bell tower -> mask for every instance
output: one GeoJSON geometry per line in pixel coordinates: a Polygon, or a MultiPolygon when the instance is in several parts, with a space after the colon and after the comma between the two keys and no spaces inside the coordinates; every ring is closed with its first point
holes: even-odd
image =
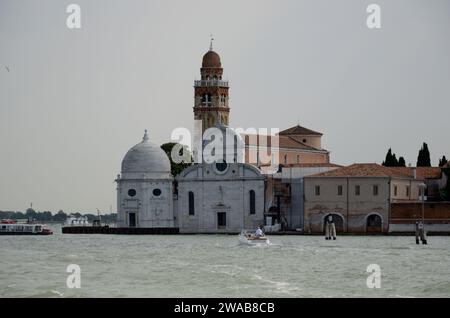
{"type": "Polygon", "coordinates": [[[218,126],[229,126],[229,114],[230,110],[228,102],[229,99],[228,94],[229,88],[228,81],[222,80],[223,70],[221,63],[220,57],[217,53],[213,51],[212,43],[213,39],[211,39],[210,50],[203,56],[202,65],[200,70],[201,76],[201,80],[195,80],[194,85],[195,98],[194,105],[194,120],[202,120],[202,135],[207,128],[218,126]]]}

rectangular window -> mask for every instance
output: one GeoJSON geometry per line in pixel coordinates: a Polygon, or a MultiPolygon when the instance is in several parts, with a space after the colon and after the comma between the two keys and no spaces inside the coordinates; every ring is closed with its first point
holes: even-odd
{"type": "Polygon", "coordinates": [[[394,185],[394,196],[397,196],[398,191],[397,186],[398,185],[394,185]]]}
{"type": "Polygon", "coordinates": [[[356,185],[355,188],[355,195],[358,196],[360,195],[360,185],[356,185]]]}
{"type": "Polygon", "coordinates": [[[374,196],[378,196],[379,192],[379,190],[378,185],[373,185],[373,194],[374,196]]]}
{"type": "Polygon", "coordinates": [[[255,192],[254,190],[250,190],[249,192],[250,206],[250,214],[254,214],[256,213],[255,200],[255,192]]]}
{"type": "Polygon", "coordinates": [[[320,186],[315,186],[315,194],[316,196],[320,196],[320,186]]]}
{"type": "Polygon", "coordinates": [[[343,186],[342,185],[338,185],[338,196],[342,196],[343,194],[343,186]]]}
{"type": "Polygon", "coordinates": [[[410,195],[410,186],[406,186],[406,196],[409,197],[410,195]]]}
{"type": "Polygon", "coordinates": [[[189,209],[189,215],[195,215],[195,209],[194,198],[194,194],[191,190],[188,194],[188,199],[189,203],[188,201],[189,209]]]}

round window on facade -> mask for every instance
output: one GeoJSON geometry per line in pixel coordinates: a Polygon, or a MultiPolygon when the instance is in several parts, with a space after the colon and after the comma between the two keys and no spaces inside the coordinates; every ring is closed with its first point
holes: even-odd
{"type": "Polygon", "coordinates": [[[224,161],[222,162],[216,162],[215,164],[215,168],[218,173],[225,173],[228,167],[228,164],[224,161]]]}
{"type": "Polygon", "coordinates": [[[161,191],[160,189],[154,189],[153,191],[153,195],[156,196],[160,196],[162,192],[161,191]]]}
{"type": "Polygon", "coordinates": [[[128,190],[128,194],[130,197],[134,197],[136,194],[137,193],[135,189],[130,189],[128,190]]]}

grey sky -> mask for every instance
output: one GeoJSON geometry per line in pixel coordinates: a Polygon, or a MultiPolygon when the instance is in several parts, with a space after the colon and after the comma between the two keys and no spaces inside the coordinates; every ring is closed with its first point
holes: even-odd
{"type": "Polygon", "coordinates": [[[34,1],[0,0],[0,210],[25,210],[31,201],[37,210],[94,211],[98,208],[105,212],[116,205],[114,177],[120,172],[120,163],[127,150],[141,140],[145,127],[149,130],[151,140],[158,143],[167,142],[174,127],[193,128],[193,79],[198,78],[201,58],[209,46],[209,34],[215,34],[214,48],[221,55],[225,77],[230,80],[231,127],[272,127],[287,128],[297,123],[324,133],[323,146],[331,152],[332,162],[343,164],[358,162],[382,162],[388,147],[414,165],[422,142],[429,143],[433,165],[443,153],[450,157],[449,129],[450,107],[450,1],[379,1],[258,0],[156,1],[80,1],[34,1]],[[69,30],[66,26],[66,6],[75,2],[82,7],[82,30],[69,30]],[[370,31],[366,26],[366,6],[377,2],[382,8],[382,29],[370,31]]]}

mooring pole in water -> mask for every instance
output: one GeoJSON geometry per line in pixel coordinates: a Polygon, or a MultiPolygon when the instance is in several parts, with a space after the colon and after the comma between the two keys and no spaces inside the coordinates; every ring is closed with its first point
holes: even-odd
{"type": "Polygon", "coordinates": [[[333,237],[333,240],[336,240],[336,230],[335,225],[333,221],[333,218],[331,214],[329,214],[325,219],[325,239],[327,240],[331,240],[333,237]]]}
{"type": "Polygon", "coordinates": [[[418,242],[419,237],[423,244],[427,245],[427,241],[425,229],[425,210],[424,206],[425,198],[425,193],[426,187],[427,187],[425,183],[420,183],[419,186],[421,194],[422,204],[422,220],[419,224],[419,222],[416,223],[416,244],[419,244],[419,240],[418,242]]]}

